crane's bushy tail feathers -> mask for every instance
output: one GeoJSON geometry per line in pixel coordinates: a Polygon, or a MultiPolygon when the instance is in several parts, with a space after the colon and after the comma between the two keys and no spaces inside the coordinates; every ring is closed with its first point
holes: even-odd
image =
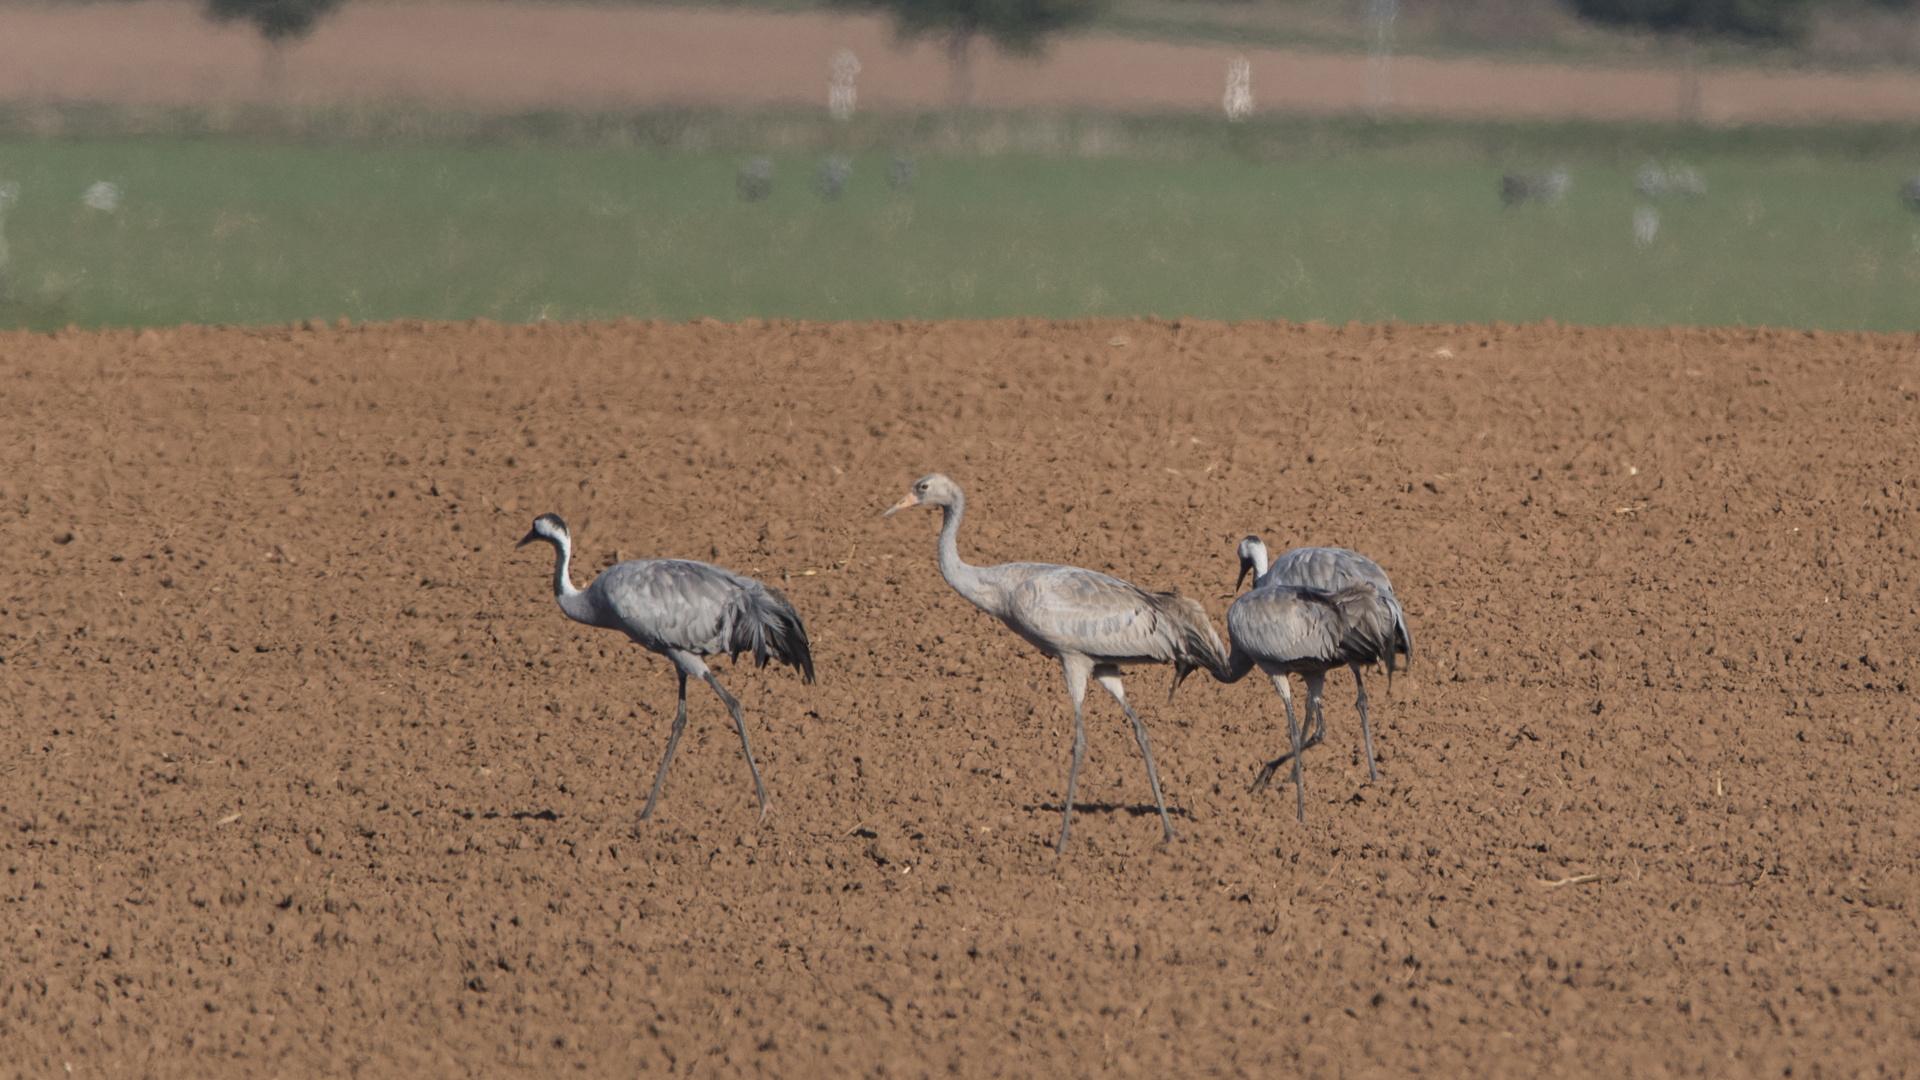
{"type": "Polygon", "coordinates": [[[1390,679],[1395,666],[1403,624],[1396,604],[1380,602],[1379,592],[1370,584],[1362,583],[1327,596],[1327,600],[1340,610],[1342,618],[1341,649],[1365,663],[1378,663],[1387,667],[1390,679]]]}
{"type": "Polygon", "coordinates": [[[1410,667],[1411,653],[1411,638],[1405,622],[1404,613],[1396,601],[1392,604],[1395,623],[1394,630],[1396,645],[1389,648],[1385,666],[1387,671],[1387,693],[1391,695],[1393,679],[1396,669],[1396,656],[1405,658],[1399,666],[1410,667]]]}
{"type": "Polygon", "coordinates": [[[777,589],[763,586],[761,590],[745,594],[741,616],[733,620],[734,630],[728,649],[734,659],[742,652],[752,652],[757,666],[764,667],[771,658],[800,670],[804,683],[816,682],[807,633],[800,615],[789,600],[777,589]]]}
{"type": "Polygon", "coordinates": [[[1173,661],[1174,679],[1169,691],[1169,702],[1188,674],[1199,669],[1206,669],[1218,679],[1226,680],[1228,672],[1228,658],[1208,615],[1200,602],[1174,593],[1147,593],[1158,619],[1171,631],[1170,636],[1174,651],[1173,661]]]}

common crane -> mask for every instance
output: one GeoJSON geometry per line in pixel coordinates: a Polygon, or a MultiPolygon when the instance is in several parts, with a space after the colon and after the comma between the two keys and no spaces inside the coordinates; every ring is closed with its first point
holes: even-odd
{"type": "Polygon", "coordinates": [[[906,496],[882,515],[917,506],[940,506],[944,521],[938,543],[938,562],[943,577],[961,596],[1002,622],[1046,656],[1060,661],[1074,711],[1072,757],[1057,852],[1064,854],[1069,838],[1077,780],[1085,755],[1084,700],[1089,675],[1114,697],[1129,719],[1147,766],[1148,777],[1167,841],[1177,837],[1166,810],[1146,728],[1124,695],[1120,665],[1136,663],[1172,663],[1178,680],[1194,668],[1205,668],[1219,676],[1225,674],[1225,652],[1201,604],[1173,593],[1152,593],[1113,577],[1080,568],[1038,563],[1009,563],[978,568],[960,560],[956,538],[966,505],[961,487],[947,476],[934,472],[916,481],[906,496]]]}
{"type": "Polygon", "coordinates": [[[1325,734],[1323,696],[1326,671],[1347,665],[1356,677],[1357,700],[1371,781],[1379,781],[1361,664],[1385,664],[1390,682],[1399,655],[1410,655],[1411,641],[1403,613],[1386,573],[1372,559],[1348,549],[1313,547],[1291,549],[1270,566],[1266,547],[1260,537],[1249,535],[1239,543],[1240,570],[1235,588],[1252,573],[1254,591],[1236,601],[1229,613],[1229,632],[1235,647],[1228,667],[1235,681],[1256,664],[1269,674],[1286,705],[1291,733],[1294,724],[1287,673],[1300,673],[1308,684],[1307,719],[1315,723],[1315,732],[1303,742],[1295,736],[1291,751],[1264,765],[1250,789],[1259,790],[1289,758],[1294,762],[1293,776],[1303,817],[1300,752],[1320,744],[1325,734]],[[1256,600],[1256,595],[1272,587],[1295,590],[1286,597],[1269,596],[1256,600]]]}
{"type": "Polygon", "coordinates": [[[741,705],[718,681],[701,657],[751,652],[759,667],[774,659],[800,670],[804,683],[814,683],[815,676],[806,629],[795,607],[777,590],[710,564],[680,559],[631,560],[610,567],[584,589],[575,589],[570,578],[571,539],[567,524],[552,513],[540,515],[516,547],[539,541],[551,544],[557,552],[552,585],[560,608],[573,621],[623,632],[638,645],[673,662],[678,678],[678,708],[666,749],[641,820],[650,818],[687,720],[687,684],[690,677],[705,681],[720,696],[736,725],[758,795],[762,826],[774,807],[752,757],[741,705]]]}

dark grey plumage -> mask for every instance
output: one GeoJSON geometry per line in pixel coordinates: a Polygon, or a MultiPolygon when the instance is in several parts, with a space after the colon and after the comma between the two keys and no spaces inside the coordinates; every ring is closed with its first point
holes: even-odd
{"type": "Polygon", "coordinates": [[[1302,548],[1289,550],[1269,567],[1265,545],[1257,536],[1247,536],[1239,546],[1241,580],[1253,572],[1253,590],[1235,602],[1228,615],[1232,651],[1224,681],[1237,681],[1257,665],[1273,682],[1287,710],[1291,751],[1263,766],[1251,790],[1267,785],[1279,767],[1292,759],[1298,816],[1305,817],[1300,753],[1322,741],[1325,733],[1323,695],[1326,672],[1344,665],[1354,672],[1370,779],[1379,781],[1361,665],[1384,664],[1391,680],[1399,655],[1410,655],[1412,639],[1386,573],[1369,558],[1342,548],[1302,548]],[[1307,719],[1316,721],[1316,731],[1303,740],[1291,707],[1290,674],[1302,674],[1308,688],[1307,719]]]}
{"type": "Polygon", "coordinates": [[[1114,697],[1129,718],[1146,762],[1149,781],[1168,841],[1176,837],[1165,807],[1145,725],[1124,697],[1120,664],[1172,663],[1178,677],[1198,667],[1224,675],[1226,652],[1199,602],[1170,593],[1152,593],[1119,579],[1080,568],[1038,563],[1011,563],[977,568],[961,561],[957,551],[957,532],[965,510],[965,496],[957,483],[936,472],[917,480],[905,498],[884,513],[917,506],[939,506],[944,512],[937,554],[942,575],[957,592],[1036,647],[1042,654],[1060,661],[1075,713],[1073,753],[1057,850],[1064,854],[1069,837],[1077,779],[1085,754],[1084,697],[1089,675],[1114,697]]]}
{"type": "Polygon", "coordinates": [[[673,662],[678,676],[678,707],[666,751],[641,820],[650,817],[687,720],[686,686],[689,676],[707,682],[721,698],[735,722],[759,796],[762,824],[773,808],[752,756],[740,703],[722,687],[702,657],[750,653],[759,667],[774,659],[800,670],[804,683],[816,681],[808,637],[800,615],[784,595],[758,581],[706,563],[674,559],[632,560],[610,567],[584,589],[575,589],[570,579],[571,539],[567,525],[555,514],[543,514],[517,546],[542,540],[555,548],[554,593],[563,612],[574,621],[623,632],[638,645],[673,662]]]}
{"type": "Polygon", "coordinates": [[[1505,173],[1501,179],[1500,195],[1504,206],[1511,207],[1530,201],[1557,203],[1563,199],[1571,184],[1570,172],[1564,165],[1546,173],[1537,174],[1505,173]]]}
{"type": "MultiPolygon", "coordinates": [[[[1241,567],[1235,588],[1251,571],[1256,588],[1265,583],[1283,583],[1324,591],[1339,591],[1362,582],[1374,585],[1384,604],[1391,608],[1399,638],[1395,652],[1410,655],[1411,639],[1389,577],[1376,562],[1362,554],[1343,548],[1305,547],[1290,549],[1268,565],[1266,545],[1259,537],[1250,535],[1241,540],[1239,551],[1241,567]]],[[[1387,665],[1390,684],[1395,665],[1389,661],[1387,665]]]]}

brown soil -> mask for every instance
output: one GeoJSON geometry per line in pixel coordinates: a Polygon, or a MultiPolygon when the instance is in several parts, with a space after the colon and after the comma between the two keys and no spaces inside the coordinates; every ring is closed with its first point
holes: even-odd
{"type": "MultiPolygon", "coordinates": [[[[854,50],[863,64],[857,83],[861,108],[926,109],[950,102],[949,74],[942,50],[930,45],[901,49],[882,20],[834,15],[546,3],[349,3],[287,54],[283,80],[271,89],[262,81],[262,53],[247,29],[207,23],[198,4],[174,0],[137,0],[128,3],[0,5],[0,100],[225,103],[253,100],[324,103],[400,100],[485,111],[694,106],[825,105],[829,56],[843,46],[854,50]]],[[[1044,63],[1010,59],[979,49],[973,102],[984,107],[1217,112],[1222,106],[1226,62],[1237,54],[1250,59],[1256,108],[1278,112],[1349,113],[1368,107],[1365,56],[1080,36],[1061,40],[1044,63]]],[[[1409,115],[1673,120],[1683,97],[1678,71],[1402,57],[1393,61],[1391,112],[1409,115]]],[[[1920,77],[1910,73],[1847,75],[1710,69],[1700,78],[1697,117],[1716,123],[1920,120],[1920,77]]]]}
{"type": "Polygon", "coordinates": [[[1897,1076],[1920,1060],[1915,683],[1920,342],[1913,336],[1483,327],[1328,328],[1117,321],[1068,324],[409,326],[0,336],[0,682],[7,696],[0,787],[0,1056],[7,1076],[338,1075],[715,1075],[1897,1076]],[[1053,855],[1071,722],[1057,669],[950,591],[936,573],[932,514],[876,515],[935,467],[973,493],[962,549],[975,561],[1058,559],[1197,596],[1222,621],[1241,535],[1363,549],[1394,575],[1417,643],[1410,674],[1372,686],[1383,782],[1366,784],[1347,675],[1331,680],[1329,746],[1309,754],[1307,822],[1294,821],[1292,791],[1244,792],[1285,731],[1271,687],[1192,680],[1169,707],[1164,667],[1133,675],[1183,842],[1162,847],[1137,750],[1111,701],[1092,698],[1089,763],[1070,856],[1053,855]],[[674,707],[671,668],[610,633],[566,622],[551,600],[547,549],[511,546],[540,510],[570,518],[590,571],[637,554],[706,558],[781,585],[809,620],[820,685],[745,664],[715,668],[742,701],[779,814],[762,830],[735,736],[711,693],[699,696],[659,812],[636,824],[674,707]]]}

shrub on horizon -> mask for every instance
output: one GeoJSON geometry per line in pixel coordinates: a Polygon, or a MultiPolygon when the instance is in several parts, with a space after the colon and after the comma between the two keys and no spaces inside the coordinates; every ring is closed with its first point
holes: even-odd
{"type": "Polygon", "coordinates": [[[1572,6],[1583,17],[1593,21],[1670,33],[1679,32],[1760,40],[1789,41],[1799,38],[1805,30],[1806,19],[1814,5],[1813,0],[1572,0],[1572,6]]]}

